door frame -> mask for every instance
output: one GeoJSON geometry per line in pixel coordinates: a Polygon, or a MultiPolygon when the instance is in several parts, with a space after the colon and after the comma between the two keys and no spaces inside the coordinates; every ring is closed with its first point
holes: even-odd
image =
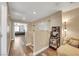
{"type": "Polygon", "coordinates": [[[1,37],[2,35],[1,39],[1,43],[0,41],[1,45],[1,50],[0,48],[1,52],[0,50],[0,55],[5,56],[3,55],[7,56],[8,54],[7,41],[8,41],[7,38],[7,25],[8,27],[7,21],[8,17],[8,13],[7,8],[8,10],[7,5],[7,3],[5,2],[1,2],[1,37]]]}
{"type": "MultiPolygon", "coordinates": [[[[19,22],[13,21],[13,34],[12,32],[13,36],[13,40],[15,40],[15,34],[14,27],[14,23],[21,23],[28,24],[24,22],[20,22],[18,21],[19,22]]],[[[26,31],[25,29],[25,31],[25,40],[27,44],[26,34],[27,36],[26,31]]]]}

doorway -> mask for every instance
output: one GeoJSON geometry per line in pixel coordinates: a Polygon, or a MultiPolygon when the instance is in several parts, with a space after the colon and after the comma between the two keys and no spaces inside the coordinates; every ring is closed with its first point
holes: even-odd
{"type": "Polygon", "coordinates": [[[26,44],[26,38],[27,28],[27,24],[21,23],[16,23],[15,21],[14,26],[14,39],[15,43],[19,44],[20,43],[22,45],[26,44]]]}
{"type": "Polygon", "coordinates": [[[11,49],[10,55],[13,56],[27,56],[32,55],[32,50],[27,46],[26,45],[27,41],[26,43],[27,39],[27,36],[26,38],[27,34],[27,24],[26,23],[22,23],[14,22],[13,25],[13,29],[14,27],[13,31],[13,35],[14,39],[12,41],[11,47],[10,51],[11,49]]]}

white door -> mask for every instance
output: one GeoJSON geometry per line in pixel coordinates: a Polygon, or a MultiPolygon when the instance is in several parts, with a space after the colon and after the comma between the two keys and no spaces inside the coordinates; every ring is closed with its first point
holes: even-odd
{"type": "Polygon", "coordinates": [[[8,55],[7,52],[7,4],[4,2],[0,2],[0,55],[8,55]]]}

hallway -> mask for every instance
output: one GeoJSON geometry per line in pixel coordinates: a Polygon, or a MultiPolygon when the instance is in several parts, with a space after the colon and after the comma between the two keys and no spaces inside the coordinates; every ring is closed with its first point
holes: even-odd
{"type": "Polygon", "coordinates": [[[20,36],[16,36],[15,39],[16,40],[12,40],[10,50],[9,55],[12,56],[31,56],[33,52],[31,48],[29,47],[31,46],[26,46],[23,41],[24,37],[24,35],[18,35],[20,36]]]}
{"type": "Polygon", "coordinates": [[[78,40],[77,41],[76,40],[77,39],[79,39],[79,33],[78,35],[79,29],[79,13],[78,15],[79,11],[79,1],[78,3],[66,2],[7,2],[3,3],[0,3],[1,4],[0,9],[0,40],[0,56],[54,56],[63,55],[61,56],[66,55],[76,55],[78,54],[79,56],[79,53],[77,52],[74,53],[74,51],[78,51],[77,50],[79,51],[78,47],[79,45],[78,43],[79,43],[78,40]],[[71,41],[73,41],[72,44],[71,42],[69,44],[69,40],[71,41]],[[76,38],[75,39],[74,41],[70,39],[74,38],[72,39],[76,38]],[[70,48],[67,46],[71,46],[70,49],[71,50],[67,49],[70,48]],[[68,40],[68,42],[66,43],[63,42],[66,41],[68,40]],[[75,41],[76,41],[77,42],[77,43],[78,44],[74,43],[73,43],[75,41]],[[74,47],[74,50],[71,48],[72,47],[74,47]],[[70,51],[73,50],[72,54],[70,51]],[[65,51],[66,49],[68,52],[68,53],[65,51]],[[65,44],[67,44],[66,48],[65,45],[65,44]],[[75,49],[76,47],[78,49],[76,50],[75,49]],[[53,49],[49,48],[52,47],[53,49]],[[63,48],[63,52],[62,50],[63,48]]]}

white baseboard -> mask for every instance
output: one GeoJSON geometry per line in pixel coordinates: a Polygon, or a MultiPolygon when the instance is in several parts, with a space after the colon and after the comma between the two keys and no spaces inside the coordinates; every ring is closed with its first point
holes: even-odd
{"type": "Polygon", "coordinates": [[[33,53],[34,56],[40,53],[49,47],[50,46],[47,46],[43,48],[38,51],[33,53]]]}

